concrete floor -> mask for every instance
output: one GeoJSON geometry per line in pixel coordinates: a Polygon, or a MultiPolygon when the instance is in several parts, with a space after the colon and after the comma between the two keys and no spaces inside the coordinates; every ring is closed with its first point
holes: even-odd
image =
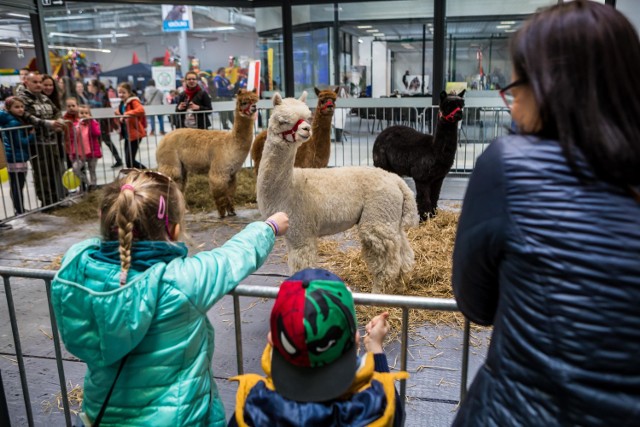
{"type": "MultiPolygon", "coordinates": [[[[406,426],[449,426],[453,420],[459,398],[462,345],[462,331],[456,328],[421,325],[409,344],[408,372],[412,375],[407,384],[406,426]]],[[[54,397],[60,390],[55,360],[45,287],[43,282],[21,279],[11,279],[11,287],[17,313],[22,349],[25,356],[30,400],[36,426],[64,426],[64,416],[58,408],[54,397]]],[[[98,233],[97,225],[93,223],[77,224],[68,219],[42,214],[35,214],[13,221],[14,230],[2,231],[0,245],[0,261],[1,265],[31,268],[50,268],[72,244],[98,233]]],[[[225,380],[237,373],[233,321],[232,299],[226,296],[210,311],[209,316],[216,330],[216,351],[214,357],[214,370],[221,397],[229,415],[235,403],[235,384],[225,380]]],[[[0,366],[13,427],[28,425],[7,309],[4,287],[0,292],[0,366]]],[[[249,222],[260,219],[258,211],[254,209],[242,209],[236,218],[221,220],[214,214],[188,215],[188,229],[191,235],[190,253],[206,250],[219,246],[249,222]]],[[[264,346],[268,326],[264,320],[268,317],[273,301],[253,298],[241,298],[244,365],[245,372],[260,372],[259,360],[264,346]]],[[[263,267],[245,280],[243,284],[277,286],[288,273],[283,258],[286,252],[280,238],[276,247],[263,267]]],[[[459,207],[466,187],[466,178],[451,177],[446,179],[442,194],[441,206],[459,207]]],[[[68,389],[82,384],[86,366],[65,351],[64,356],[64,370],[68,389]]],[[[473,333],[473,345],[470,356],[470,378],[484,360],[490,332],[473,333]]],[[[391,366],[399,355],[399,343],[394,343],[386,349],[391,366]]]]}

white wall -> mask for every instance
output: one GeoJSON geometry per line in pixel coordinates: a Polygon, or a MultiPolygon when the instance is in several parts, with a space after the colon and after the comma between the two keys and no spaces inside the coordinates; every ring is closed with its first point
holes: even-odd
{"type": "Polygon", "coordinates": [[[372,45],[372,60],[373,66],[371,71],[372,93],[372,97],[375,98],[382,96],[387,96],[390,92],[390,77],[389,79],[390,69],[389,52],[387,48],[387,43],[385,42],[376,41],[372,45]]]}

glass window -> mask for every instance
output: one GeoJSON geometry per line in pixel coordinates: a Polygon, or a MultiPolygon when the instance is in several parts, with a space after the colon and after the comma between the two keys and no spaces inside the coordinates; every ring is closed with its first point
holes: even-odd
{"type": "Polygon", "coordinates": [[[447,90],[466,88],[473,91],[498,90],[510,81],[511,67],[508,48],[510,35],[533,13],[540,8],[556,4],[557,0],[533,0],[514,2],[499,2],[488,0],[481,0],[472,2],[448,0],[446,10],[446,64],[445,75],[447,90]]]}
{"type": "Polygon", "coordinates": [[[429,91],[429,78],[432,68],[432,36],[427,26],[432,21],[433,1],[416,0],[412,1],[368,2],[292,6],[294,60],[295,64],[295,93],[308,90],[314,86],[343,85],[351,96],[388,96],[394,93],[415,94],[429,91]],[[417,83],[410,87],[402,82],[407,69],[417,83]]]}

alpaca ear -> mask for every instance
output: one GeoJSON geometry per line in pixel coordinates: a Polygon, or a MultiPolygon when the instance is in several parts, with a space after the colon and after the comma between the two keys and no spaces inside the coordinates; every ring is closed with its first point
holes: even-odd
{"type": "Polygon", "coordinates": [[[278,105],[282,104],[282,99],[279,93],[276,92],[273,96],[272,100],[274,106],[278,106],[278,105]]]}
{"type": "Polygon", "coordinates": [[[254,92],[252,93],[257,94],[258,93],[257,88],[255,88],[250,92],[254,92]]]}
{"type": "Polygon", "coordinates": [[[457,95],[460,97],[464,97],[466,90],[467,89],[463,89],[462,92],[461,92],[457,95]]]}
{"type": "Polygon", "coordinates": [[[340,91],[341,87],[340,86],[336,86],[335,90],[334,91],[335,94],[338,95],[340,91]]]}
{"type": "Polygon", "coordinates": [[[315,93],[318,97],[320,93],[320,90],[316,87],[314,87],[314,88],[315,93]]]}
{"type": "Polygon", "coordinates": [[[307,97],[308,93],[305,91],[303,91],[303,92],[299,99],[300,102],[306,102],[307,97]]]}
{"type": "Polygon", "coordinates": [[[446,91],[442,90],[444,91],[441,91],[440,95],[440,99],[441,101],[445,99],[447,96],[447,95],[446,91]]]}

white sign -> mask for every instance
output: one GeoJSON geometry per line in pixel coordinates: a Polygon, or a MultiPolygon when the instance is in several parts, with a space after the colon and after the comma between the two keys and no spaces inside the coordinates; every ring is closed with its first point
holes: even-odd
{"type": "Polygon", "coordinates": [[[168,32],[182,31],[193,30],[193,25],[192,10],[190,6],[180,5],[162,5],[162,19],[163,31],[168,32]]]}
{"type": "Polygon", "coordinates": [[[152,77],[155,82],[155,87],[159,89],[165,94],[172,90],[176,89],[176,68],[168,66],[152,66],[152,77]]]}

